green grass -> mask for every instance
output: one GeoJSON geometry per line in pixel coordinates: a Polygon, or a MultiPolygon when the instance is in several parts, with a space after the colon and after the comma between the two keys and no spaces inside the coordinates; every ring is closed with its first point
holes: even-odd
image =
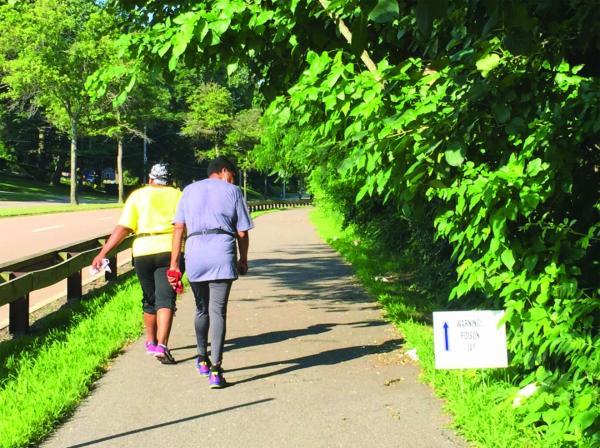
{"type": "Polygon", "coordinates": [[[87,210],[120,207],[116,202],[116,198],[101,192],[88,191],[84,189],[78,194],[80,205],[72,205],[68,203],[69,197],[69,186],[61,185],[54,187],[42,182],[29,179],[6,176],[0,176],[0,203],[4,201],[11,202],[47,202],[47,204],[15,207],[0,207],[0,217],[6,217],[87,210]]]}
{"type": "Polygon", "coordinates": [[[93,383],[102,373],[109,360],[117,354],[125,344],[138,338],[142,328],[139,300],[141,292],[138,282],[134,277],[129,277],[125,282],[96,293],[76,306],[57,311],[38,331],[37,335],[0,343],[0,356],[6,360],[0,371],[0,448],[25,447],[43,438],[66,416],[89,391],[93,383]]]}
{"type": "Polygon", "coordinates": [[[70,212],[84,211],[100,209],[117,208],[122,207],[122,204],[113,203],[107,204],[95,203],[97,204],[81,204],[79,205],[63,204],[41,205],[37,206],[15,207],[0,207],[0,218],[5,217],[9,217],[44,214],[70,212]]]}
{"type": "Polygon", "coordinates": [[[121,207],[113,196],[98,192],[91,192],[81,191],[79,195],[80,205],[72,205],[68,203],[69,195],[69,186],[62,185],[54,187],[42,182],[29,179],[6,176],[0,176],[0,201],[35,202],[48,202],[43,205],[38,205],[10,207],[0,207],[0,217],[7,217],[88,210],[121,207]]]}
{"type": "Polygon", "coordinates": [[[431,311],[442,308],[439,295],[427,291],[426,275],[435,276],[431,266],[419,265],[416,258],[397,249],[398,256],[383,252],[351,228],[341,229],[341,218],[334,213],[318,209],[310,215],[321,236],[347,260],[351,263],[356,275],[368,292],[382,303],[387,317],[402,333],[406,341],[406,349],[416,348],[422,372],[422,380],[432,385],[436,393],[445,400],[447,410],[453,417],[453,425],[460,434],[478,446],[503,448],[516,447],[548,447],[534,428],[522,425],[512,405],[512,400],[517,389],[511,382],[510,370],[436,370],[434,366],[433,334],[431,326],[431,311]]]}
{"type": "Polygon", "coordinates": [[[260,216],[276,212],[285,210],[288,208],[275,208],[275,209],[256,211],[251,213],[251,217],[254,219],[260,216]]]}
{"type": "MultiPolygon", "coordinates": [[[[25,178],[6,176],[0,176],[0,201],[63,201],[69,199],[69,187],[66,185],[52,186],[47,183],[25,178]]],[[[85,187],[79,191],[79,199],[84,202],[95,201],[105,202],[110,201],[114,202],[115,198],[102,192],[90,191],[89,187],[85,187]]]]}

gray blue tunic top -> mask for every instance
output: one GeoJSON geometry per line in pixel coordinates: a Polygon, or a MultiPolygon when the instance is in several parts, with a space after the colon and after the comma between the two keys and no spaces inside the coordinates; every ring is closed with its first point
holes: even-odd
{"type": "MultiPolygon", "coordinates": [[[[233,184],[217,179],[206,179],[187,186],[184,190],[176,211],[174,223],[185,224],[188,236],[196,232],[214,229],[220,229],[233,234],[239,231],[248,231],[254,227],[247,205],[239,188],[233,184]]],[[[186,271],[189,281],[195,282],[233,279],[237,279],[237,257],[236,240],[233,235],[225,234],[205,234],[188,237],[185,244],[185,255],[186,271]]]]}

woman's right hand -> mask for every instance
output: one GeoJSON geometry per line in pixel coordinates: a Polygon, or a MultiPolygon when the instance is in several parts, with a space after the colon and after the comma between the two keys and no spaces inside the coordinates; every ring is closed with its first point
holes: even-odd
{"type": "Polygon", "coordinates": [[[99,270],[102,268],[104,256],[99,254],[93,260],[91,264],[91,265],[94,269],[99,270]]]}
{"type": "Polygon", "coordinates": [[[178,293],[183,292],[183,284],[181,280],[182,276],[181,271],[177,268],[173,269],[169,269],[166,271],[167,279],[172,288],[178,293]]]}

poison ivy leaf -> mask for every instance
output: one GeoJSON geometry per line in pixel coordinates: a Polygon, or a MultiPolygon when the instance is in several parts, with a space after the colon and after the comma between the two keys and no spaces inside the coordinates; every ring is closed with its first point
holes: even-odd
{"type": "Polygon", "coordinates": [[[591,394],[586,394],[588,395],[583,395],[577,398],[576,401],[576,405],[577,411],[584,411],[588,409],[593,402],[593,398],[591,394]]]}
{"type": "Polygon", "coordinates": [[[478,60],[476,63],[477,70],[479,70],[483,77],[487,77],[490,71],[497,67],[499,64],[501,59],[498,54],[493,53],[485,56],[478,60]]]}
{"type": "Polygon", "coordinates": [[[512,250],[507,248],[502,252],[501,256],[501,260],[505,266],[509,269],[512,269],[515,263],[515,259],[512,250]]]}
{"type": "Polygon", "coordinates": [[[573,425],[578,427],[579,431],[583,431],[592,425],[598,416],[598,411],[594,409],[577,414],[573,421],[573,425]]]}
{"type": "Polygon", "coordinates": [[[228,76],[231,76],[238,68],[238,63],[236,62],[231,63],[227,64],[227,68],[226,66],[228,76]]]}
{"type": "Polygon", "coordinates": [[[536,176],[543,168],[542,164],[542,160],[540,158],[536,158],[536,159],[531,160],[527,165],[526,171],[529,176],[536,176]]]}
{"type": "Polygon", "coordinates": [[[374,8],[369,15],[370,20],[376,23],[387,23],[399,18],[399,8],[397,0],[379,0],[374,8]]]}
{"type": "Polygon", "coordinates": [[[465,159],[465,150],[463,145],[457,142],[451,142],[448,148],[445,152],[445,158],[447,163],[451,166],[457,167],[461,166],[465,159]]]}
{"type": "Polygon", "coordinates": [[[492,103],[492,111],[497,122],[501,124],[505,123],[509,120],[510,116],[510,110],[505,104],[501,103],[492,103]]]}

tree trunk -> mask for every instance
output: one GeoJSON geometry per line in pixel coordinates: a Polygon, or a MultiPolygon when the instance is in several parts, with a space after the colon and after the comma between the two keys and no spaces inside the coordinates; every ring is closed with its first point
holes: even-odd
{"type": "Polygon", "coordinates": [[[264,196],[266,200],[268,197],[268,173],[265,173],[264,182],[264,196]]]}
{"type": "Polygon", "coordinates": [[[46,130],[41,124],[38,128],[38,141],[36,163],[36,168],[38,179],[46,181],[51,177],[52,173],[50,169],[50,161],[48,156],[46,153],[45,137],[46,133],[46,130]]]}
{"type": "Polygon", "coordinates": [[[60,185],[60,181],[61,175],[67,161],[66,154],[59,154],[56,162],[56,166],[52,175],[51,176],[51,185],[56,187],[56,186],[60,185]]]}
{"type": "Polygon", "coordinates": [[[124,201],[124,196],[123,173],[123,163],[122,165],[123,157],[123,138],[119,136],[117,143],[118,143],[117,148],[117,170],[118,192],[118,201],[121,205],[124,201]]]}
{"type": "MultiPolygon", "coordinates": [[[[148,126],[144,125],[143,150],[143,176],[146,176],[148,172],[148,166],[147,168],[148,163],[147,152],[148,139],[147,134],[147,127],[148,126]]],[[[144,177],[142,177],[142,181],[144,181],[144,177]]]]}
{"type": "Polygon", "coordinates": [[[78,131],[77,126],[77,122],[73,119],[71,119],[71,129],[70,160],[70,204],[78,204],[77,189],[77,133],[78,131]]]}
{"type": "Polygon", "coordinates": [[[44,153],[45,147],[45,129],[42,125],[38,129],[38,155],[40,156],[44,153]]]}
{"type": "Polygon", "coordinates": [[[247,171],[245,168],[243,171],[244,182],[243,184],[244,194],[244,198],[247,202],[247,171]]]}

